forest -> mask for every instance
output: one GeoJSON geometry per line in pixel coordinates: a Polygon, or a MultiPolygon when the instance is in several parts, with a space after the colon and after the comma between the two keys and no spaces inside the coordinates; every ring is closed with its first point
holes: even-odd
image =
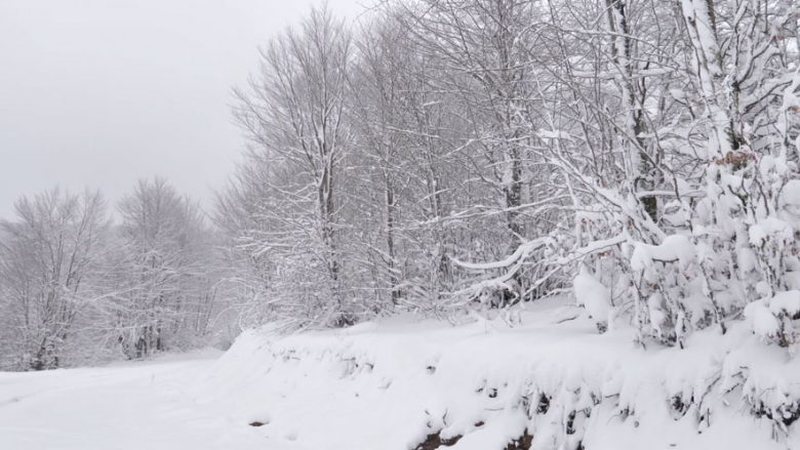
{"type": "Polygon", "coordinates": [[[800,166],[800,9],[790,0],[390,0],[367,9],[355,20],[341,20],[327,7],[318,7],[259,49],[259,67],[232,92],[233,115],[248,145],[241,163],[210,209],[202,207],[161,178],[142,179],[124,198],[110,203],[100,191],[70,192],[59,188],[18,198],[15,216],[0,221],[0,370],[26,371],[69,367],[213,345],[227,347],[241,330],[269,323],[285,332],[342,327],[406,312],[447,320],[472,313],[518,323],[517,309],[551,297],[573,296],[601,333],[630,326],[635,345],[686,348],[693,333],[707,329],[723,335],[735,324],[743,323],[769,347],[792,349],[800,339],[800,166]]]}

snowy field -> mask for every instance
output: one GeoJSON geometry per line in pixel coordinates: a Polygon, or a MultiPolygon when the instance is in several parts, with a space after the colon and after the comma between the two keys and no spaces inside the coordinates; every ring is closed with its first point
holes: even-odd
{"type": "Polygon", "coordinates": [[[650,347],[646,352],[633,345],[629,328],[598,335],[593,323],[569,305],[545,304],[506,319],[489,321],[473,317],[460,326],[408,317],[337,330],[278,337],[264,330],[245,333],[226,355],[208,352],[108,367],[0,375],[0,449],[38,450],[143,449],[410,450],[435,434],[453,450],[501,450],[528,435],[534,449],[638,450],[643,449],[800,449],[796,424],[780,425],[800,387],[798,363],[779,353],[784,350],[767,348],[743,327],[732,329],[724,339],[710,332],[695,334],[686,349],[650,347]],[[523,322],[509,328],[508,319],[523,322]]]}
{"type": "Polygon", "coordinates": [[[31,373],[0,373],[0,449],[7,450],[139,450],[284,449],[277,443],[265,444],[263,437],[247,426],[235,423],[209,405],[199,405],[196,399],[197,384],[215,363],[218,353],[194,353],[182,358],[168,358],[152,362],[119,364],[110,367],[60,370],[31,373]]]}

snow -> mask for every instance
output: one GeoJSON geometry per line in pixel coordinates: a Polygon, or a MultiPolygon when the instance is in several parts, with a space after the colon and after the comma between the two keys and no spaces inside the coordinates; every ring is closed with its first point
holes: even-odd
{"type": "Polygon", "coordinates": [[[284,442],[291,436],[293,444],[312,449],[410,449],[427,435],[441,430],[442,438],[463,435],[453,450],[503,449],[505,444],[529,429],[536,449],[573,448],[581,439],[586,449],[680,448],[685,449],[797,449],[795,429],[789,437],[773,436],[773,423],[749,415],[750,405],[760,402],[777,411],[800,393],[800,365],[781,356],[777,349],[767,348],[743,326],[734,323],[725,337],[706,329],[690,336],[685,350],[655,347],[644,350],[631,344],[633,330],[621,329],[598,335],[593,321],[581,317],[574,306],[555,301],[521,313],[523,325],[512,329],[498,320],[482,320],[455,326],[410,317],[346,329],[281,336],[266,332],[250,332],[241,337],[215,368],[208,381],[214,388],[207,400],[226,399],[224,408],[240,418],[234,421],[269,420],[268,426],[258,429],[266,439],[284,442]],[[673,398],[682,398],[686,409],[675,411],[669,407],[673,398]],[[575,431],[569,433],[564,424],[574,411],[575,431]],[[778,385],[784,397],[772,395],[778,385]],[[540,398],[550,399],[545,409],[540,398]]]}
{"type": "Polygon", "coordinates": [[[585,266],[582,266],[579,273],[575,278],[573,282],[573,287],[576,299],[579,306],[584,306],[587,311],[592,318],[599,323],[608,323],[611,310],[611,294],[608,288],[593,276],[585,266]]]}
{"type": "Polygon", "coordinates": [[[800,291],[794,290],[793,291],[789,291],[777,293],[770,301],[770,309],[773,314],[785,313],[790,316],[797,315],[800,311],[800,291]]]}
{"type": "MultiPolygon", "coordinates": [[[[501,320],[485,318],[456,325],[407,315],[342,329],[281,335],[267,328],[245,332],[221,358],[170,359],[97,368],[0,375],[0,449],[151,449],[410,450],[434,432],[445,438],[461,437],[451,450],[499,450],[528,430],[536,450],[575,449],[580,441],[589,450],[692,449],[800,449],[796,422],[783,429],[768,417],[790,417],[793,401],[800,397],[800,361],[785,357],[785,349],[764,345],[743,322],[733,323],[725,336],[710,328],[690,334],[684,350],[650,345],[645,349],[633,344],[634,329],[621,327],[598,335],[595,322],[582,315],[568,298],[537,302],[518,310],[522,325],[511,327],[501,320]]],[[[794,308],[796,293],[776,303],[794,308]]]]}
{"type": "Polygon", "coordinates": [[[749,229],[749,239],[751,244],[755,246],[761,246],[771,236],[775,236],[779,242],[787,242],[793,239],[794,232],[790,224],[773,216],[771,216],[753,225],[749,229]]]}
{"type": "Polygon", "coordinates": [[[238,410],[241,422],[261,417],[271,421],[262,431],[265,437],[279,441],[289,434],[307,449],[410,449],[427,435],[441,430],[443,437],[464,436],[452,448],[456,450],[500,449],[527,429],[534,437],[533,449],[573,448],[581,439],[586,449],[678,448],[683,449],[797,449],[796,433],[773,440],[772,423],[749,415],[749,402],[762,401],[776,410],[799,393],[800,365],[765,348],[746,328],[735,324],[725,337],[706,329],[691,336],[685,350],[658,347],[645,350],[631,345],[631,329],[597,334],[593,321],[578,317],[574,306],[555,303],[522,313],[523,325],[512,329],[493,319],[452,326],[430,321],[419,323],[399,319],[349,330],[317,332],[284,337],[254,331],[243,336],[223,358],[210,380],[219,389],[213,397],[229,399],[231,410],[238,410]],[[673,398],[682,398],[686,408],[676,412],[669,406],[673,398]],[[573,411],[576,431],[569,433],[564,426],[573,411]],[[779,385],[787,397],[769,396],[779,385]],[[540,403],[542,396],[550,399],[546,412],[540,403]],[[703,415],[710,417],[707,423],[697,418],[703,415]]]}
{"type": "MultiPolygon", "coordinates": [[[[31,373],[0,373],[0,450],[161,450],[190,449],[195,450],[264,449],[263,439],[249,427],[232,423],[212,407],[208,408],[198,404],[191,388],[215,363],[218,353],[192,354],[188,357],[161,358],[148,363],[125,363],[106,367],[73,369],[31,373]]],[[[282,450],[278,444],[269,449],[282,450]]]]}
{"type": "Polygon", "coordinates": [[[562,130],[546,130],[542,129],[537,132],[538,137],[542,139],[560,139],[572,141],[573,139],[571,135],[567,132],[562,130]]]}
{"type": "Polygon", "coordinates": [[[678,262],[681,267],[685,268],[695,259],[696,253],[695,249],[689,238],[683,235],[671,235],[666,237],[660,245],[651,245],[642,243],[638,243],[635,248],[631,257],[631,266],[634,271],[638,272],[651,267],[654,262],[678,262]]]}
{"type": "Polygon", "coordinates": [[[792,215],[795,219],[800,218],[800,180],[792,179],[787,182],[780,195],[780,201],[781,207],[792,215]]]}
{"type": "Polygon", "coordinates": [[[762,301],[751,302],[745,307],[744,312],[748,324],[755,334],[766,338],[773,336],[777,333],[780,327],[780,322],[772,313],[767,305],[762,301]]]}
{"type": "Polygon", "coordinates": [[[790,291],[780,292],[771,297],[764,298],[753,302],[747,305],[744,310],[744,314],[748,325],[754,333],[764,339],[769,339],[777,337],[781,334],[791,334],[792,326],[781,321],[785,318],[792,318],[800,314],[800,291],[796,290],[790,291]]]}
{"type": "Polygon", "coordinates": [[[746,247],[737,248],[737,259],[739,266],[740,271],[743,273],[747,273],[756,270],[757,268],[758,261],[756,256],[752,249],[746,247]]]}

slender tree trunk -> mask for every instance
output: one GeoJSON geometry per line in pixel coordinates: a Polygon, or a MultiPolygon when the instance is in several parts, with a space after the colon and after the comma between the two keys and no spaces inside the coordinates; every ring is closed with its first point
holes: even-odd
{"type": "Polygon", "coordinates": [[[387,250],[387,263],[389,274],[391,304],[398,306],[401,293],[399,290],[399,279],[396,271],[395,242],[395,209],[396,209],[394,188],[391,180],[389,174],[384,173],[385,209],[385,231],[387,250]]]}
{"type": "MultiPolygon", "coordinates": [[[[606,0],[610,30],[614,33],[612,49],[613,60],[622,74],[620,87],[627,111],[625,131],[630,137],[625,139],[627,143],[630,174],[633,178],[632,192],[654,190],[656,183],[654,176],[655,169],[650,156],[647,152],[646,143],[642,136],[645,129],[643,113],[643,108],[637,100],[637,93],[632,52],[633,45],[626,2],[626,0],[606,0]]],[[[638,197],[646,213],[655,223],[658,219],[658,206],[657,197],[650,195],[638,197]]]]}

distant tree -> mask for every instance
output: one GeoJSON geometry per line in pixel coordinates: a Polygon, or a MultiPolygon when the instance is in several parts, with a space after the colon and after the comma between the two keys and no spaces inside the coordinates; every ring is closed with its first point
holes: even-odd
{"type": "Polygon", "coordinates": [[[74,195],[57,188],[32,197],[22,197],[15,203],[16,219],[0,221],[0,329],[0,340],[11,359],[3,365],[8,368],[40,370],[60,367],[70,351],[75,351],[70,345],[83,330],[77,328],[82,315],[89,308],[94,306],[94,300],[100,293],[100,263],[108,228],[105,204],[99,192],[86,192],[82,195],[74,195]]]}
{"type": "Polygon", "coordinates": [[[119,251],[114,271],[116,302],[112,309],[119,342],[125,354],[131,358],[143,357],[156,352],[188,345],[193,333],[203,334],[215,301],[214,281],[211,271],[214,263],[210,249],[212,241],[198,205],[180,194],[164,179],[157,178],[150,180],[141,180],[132,193],[123,198],[119,204],[121,223],[119,227],[119,251]]]}

